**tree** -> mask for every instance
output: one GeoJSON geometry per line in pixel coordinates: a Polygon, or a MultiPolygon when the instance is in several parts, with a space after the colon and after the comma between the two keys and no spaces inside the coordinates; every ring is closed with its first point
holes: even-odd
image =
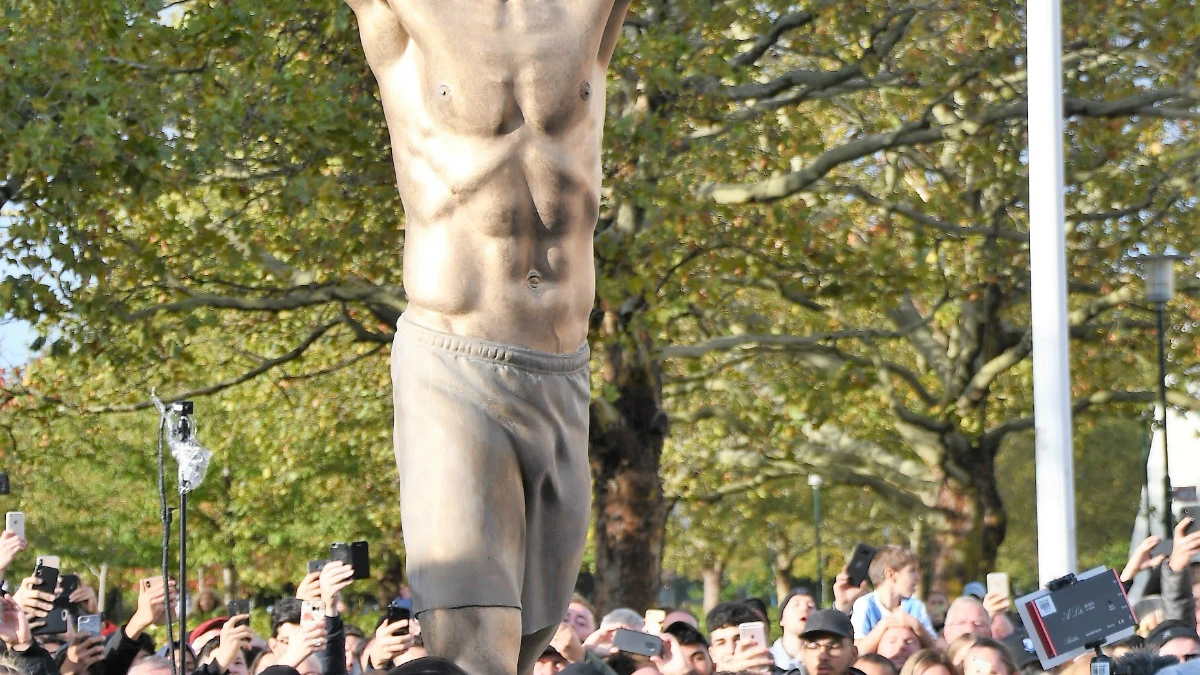
{"type": "MultiPolygon", "coordinates": [[[[591,444],[595,493],[598,605],[645,607],[653,601],[667,520],[659,475],[681,459],[664,450],[670,418],[708,430],[741,429],[724,450],[757,461],[752,470],[730,470],[724,494],[821,471],[840,484],[866,487],[905,509],[929,510],[936,584],[951,584],[990,566],[1005,533],[1005,510],[995,481],[995,457],[1008,434],[1031,428],[1024,148],[1023,8],[1018,2],[989,6],[870,1],[672,3],[646,0],[628,20],[609,86],[603,205],[595,239],[599,283],[592,341],[597,358],[591,444]]],[[[405,305],[396,255],[404,241],[383,120],[347,9],[337,3],[248,6],[211,0],[162,5],[85,0],[66,12],[24,0],[6,8],[2,39],[11,72],[0,89],[3,170],[0,193],[14,215],[2,251],[23,272],[4,279],[4,313],[35,322],[51,342],[49,352],[83,372],[120,369],[135,376],[99,396],[86,386],[6,386],[21,401],[94,413],[144,408],[148,382],[177,382],[170,396],[235,392],[255,381],[322,375],[361,365],[381,372],[393,325],[405,305]]],[[[1195,251],[1194,85],[1196,25],[1176,6],[1086,3],[1068,8],[1067,63],[1073,356],[1078,409],[1149,402],[1137,353],[1147,322],[1127,253],[1146,247],[1195,251]]],[[[1194,373],[1193,345],[1173,344],[1175,367],[1194,373]]],[[[1188,328],[1198,319],[1191,295],[1176,310],[1188,328]]]]}

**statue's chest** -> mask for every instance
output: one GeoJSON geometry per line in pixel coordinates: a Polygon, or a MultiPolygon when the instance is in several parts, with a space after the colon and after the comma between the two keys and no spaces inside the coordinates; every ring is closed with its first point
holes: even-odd
{"type": "Polygon", "coordinates": [[[603,23],[594,19],[599,13],[581,6],[598,4],[595,0],[580,2],[575,6],[556,2],[477,3],[473,12],[464,11],[469,4],[460,0],[448,0],[434,8],[432,1],[414,3],[411,33],[419,48],[415,72],[421,101],[430,118],[465,133],[500,136],[528,126],[540,132],[553,133],[590,108],[596,97],[603,95],[603,73],[598,71],[597,56],[603,23]]]}

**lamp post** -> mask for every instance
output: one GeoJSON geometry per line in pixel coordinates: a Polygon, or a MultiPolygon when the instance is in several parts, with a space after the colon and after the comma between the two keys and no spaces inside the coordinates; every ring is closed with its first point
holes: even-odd
{"type": "Polygon", "coordinates": [[[824,591],[824,582],[820,527],[821,523],[820,496],[820,489],[823,484],[823,478],[817,474],[809,474],[808,483],[813,489],[813,513],[814,523],[817,587],[817,596],[816,600],[818,608],[823,607],[824,591]]]}
{"type": "MultiPolygon", "coordinates": [[[[1163,471],[1164,509],[1163,513],[1164,539],[1170,537],[1174,527],[1173,523],[1171,485],[1170,479],[1167,425],[1167,393],[1165,339],[1166,323],[1165,319],[1166,305],[1173,297],[1175,292],[1174,273],[1175,256],[1167,254],[1143,257],[1146,267],[1146,278],[1145,297],[1147,301],[1154,304],[1157,315],[1157,326],[1159,373],[1159,401],[1162,413],[1161,424],[1163,452],[1163,471]]],[[[1147,500],[1150,499],[1147,485],[1147,500]]]]}

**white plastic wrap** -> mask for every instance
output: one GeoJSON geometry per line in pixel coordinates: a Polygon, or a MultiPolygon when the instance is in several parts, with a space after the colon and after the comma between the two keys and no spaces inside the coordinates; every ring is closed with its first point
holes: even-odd
{"type": "Polygon", "coordinates": [[[205,477],[212,453],[200,445],[196,439],[194,426],[190,418],[171,410],[152,392],[151,398],[165,423],[166,439],[172,455],[176,459],[178,466],[178,487],[181,494],[189,492],[198,487],[205,477]]]}

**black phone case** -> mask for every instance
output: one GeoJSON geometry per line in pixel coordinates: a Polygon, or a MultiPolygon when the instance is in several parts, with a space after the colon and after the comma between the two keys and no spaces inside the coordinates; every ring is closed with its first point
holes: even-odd
{"type": "MultiPolygon", "coordinates": [[[[411,611],[406,607],[400,607],[393,604],[388,604],[386,622],[390,624],[398,621],[411,620],[411,611]]],[[[398,635],[404,635],[409,633],[407,628],[397,632],[398,635]]]]}
{"type": "Polygon", "coordinates": [[[1184,518],[1191,517],[1193,521],[1186,530],[1185,534],[1190,535],[1200,530],[1200,506],[1189,506],[1183,508],[1181,511],[1181,519],[1184,518]]]}
{"type": "Polygon", "coordinates": [[[33,587],[34,590],[45,593],[54,594],[58,583],[59,571],[55,568],[38,565],[35,569],[34,576],[38,577],[39,581],[33,587]]]}
{"type": "Polygon", "coordinates": [[[624,629],[618,629],[613,636],[613,648],[619,651],[648,657],[663,656],[663,640],[656,636],[624,629]]]}
{"type": "Polygon", "coordinates": [[[43,618],[45,624],[31,631],[33,635],[53,635],[65,633],[70,619],[70,614],[69,609],[62,607],[54,607],[47,616],[43,618]]]}
{"type": "Polygon", "coordinates": [[[246,599],[234,600],[227,605],[227,611],[229,616],[234,616],[238,615],[249,614],[251,609],[251,605],[250,600],[246,599]]]}
{"type": "Polygon", "coordinates": [[[848,564],[847,571],[851,585],[855,587],[860,586],[868,578],[870,565],[876,553],[876,549],[863,543],[858,543],[848,564]]]}
{"type": "Polygon", "coordinates": [[[316,572],[320,572],[330,560],[326,559],[322,559],[320,560],[312,560],[307,562],[307,572],[310,574],[316,572]]]}
{"type": "Polygon", "coordinates": [[[61,575],[61,586],[62,592],[55,601],[64,606],[70,605],[69,597],[80,587],[80,580],[78,575],[72,574],[61,575]]]}
{"type": "Polygon", "coordinates": [[[330,546],[330,555],[331,561],[338,561],[349,565],[354,568],[353,579],[365,579],[370,577],[369,546],[366,541],[357,541],[349,544],[343,543],[336,543],[330,546]]]}

